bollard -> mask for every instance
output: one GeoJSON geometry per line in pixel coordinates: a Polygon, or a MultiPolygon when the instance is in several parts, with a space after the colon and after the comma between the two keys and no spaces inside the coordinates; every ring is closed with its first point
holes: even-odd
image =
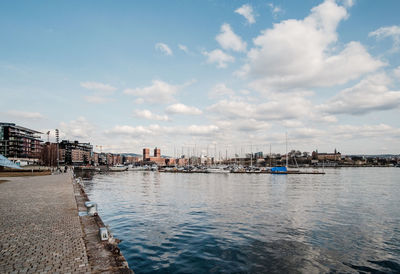
{"type": "Polygon", "coordinates": [[[97,214],[97,203],[93,202],[85,202],[85,206],[87,207],[87,212],[89,216],[96,216],[97,214]]]}
{"type": "Polygon", "coordinates": [[[109,238],[108,232],[107,229],[108,228],[102,227],[99,229],[100,239],[103,241],[110,239],[109,238]]]}

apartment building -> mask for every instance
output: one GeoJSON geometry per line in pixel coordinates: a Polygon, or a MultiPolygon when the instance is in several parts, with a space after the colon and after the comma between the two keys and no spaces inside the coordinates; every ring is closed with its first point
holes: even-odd
{"type": "Polygon", "coordinates": [[[25,159],[29,162],[33,162],[38,161],[41,153],[42,147],[42,141],[40,136],[41,132],[23,127],[17,125],[13,123],[0,123],[0,154],[12,160],[21,160],[25,159]]]}
{"type": "Polygon", "coordinates": [[[75,165],[85,165],[91,162],[93,146],[88,143],[80,143],[77,141],[72,142],[67,140],[63,140],[59,145],[60,157],[60,164],[75,165]]]}

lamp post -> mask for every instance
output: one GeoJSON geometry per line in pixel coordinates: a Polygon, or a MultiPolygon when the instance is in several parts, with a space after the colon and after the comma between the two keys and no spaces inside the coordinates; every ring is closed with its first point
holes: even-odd
{"type": "Polygon", "coordinates": [[[55,133],[57,146],[56,149],[57,147],[57,170],[59,170],[59,130],[57,129],[55,129],[55,133]]]}

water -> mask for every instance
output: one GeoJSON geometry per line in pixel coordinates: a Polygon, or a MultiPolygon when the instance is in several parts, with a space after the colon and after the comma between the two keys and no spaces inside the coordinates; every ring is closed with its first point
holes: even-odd
{"type": "Polygon", "coordinates": [[[85,183],[85,188],[91,200],[98,202],[100,215],[116,237],[124,241],[119,245],[131,268],[137,273],[280,273],[353,272],[400,273],[400,168],[343,168],[326,170],[327,175],[214,174],[181,174],[150,172],[133,172],[97,174],[85,183]]]}

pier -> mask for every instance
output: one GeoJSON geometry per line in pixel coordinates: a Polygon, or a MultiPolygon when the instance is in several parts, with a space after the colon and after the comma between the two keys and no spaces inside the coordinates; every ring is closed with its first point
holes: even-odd
{"type": "Polygon", "coordinates": [[[98,225],[102,223],[100,217],[91,221],[89,216],[79,217],[78,212],[79,203],[87,199],[82,189],[73,184],[72,173],[56,175],[31,177],[22,177],[4,178],[0,184],[0,273],[20,272],[35,273],[98,273],[102,272],[125,273],[132,273],[122,255],[114,253],[107,249],[107,245],[101,242],[98,236],[98,225]]]}

